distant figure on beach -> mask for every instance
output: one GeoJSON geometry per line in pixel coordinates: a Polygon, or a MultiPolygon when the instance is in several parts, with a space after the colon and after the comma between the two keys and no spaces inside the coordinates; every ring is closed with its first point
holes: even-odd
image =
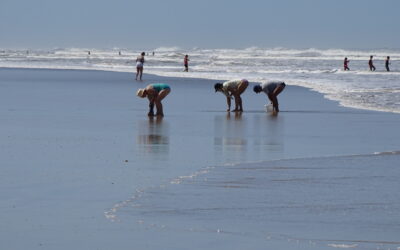
{"type": "Polygon", "coordinates": [[[156,106],[157,111],[156,115],[159,116],[164,116],[163,111],[163,107],[161,101],[170,93],[171,89],[168,84],[160,83],[156,83],[152,84],[149,84],[147,87],[143,89],[139,89],[137,92],[137,96],[143,98],[147,97],[149,101],[149,109],[148,116],[154,116],[154,106],[156,106]]]}
{"type": "Polygon", "coordinates": [[[344,71],[349,70],[350,70],[348,66],[349,60],[348,61],[347,57],[345,57],[344,62],[344,71]]]}
{"type": "Polygon", "coordinates": [[[390,56],[387,56],[386,60],[385,61],[385,67],[388,72],[390,71],[389,67],[390,63],[390,56]]]}
{"type": "Polygon", "coordinates": [[[145,54],[145,52],[142,52],[140,56],[137,57],[136,62],[136,67],[137,71],[135,80],[138,80],[138,76],[139,76],[139,80],[142,80],[143,68],[145,60],[144,58],[145,54]]]}
{"type": "Polygon", "coordinates": [[[88,55],[91,55],[91,53],[92,52],[88,51],[88,55]]]}
{"type": "Polygon", "coordinates": [[[372,55],[370,56],[369,65],[370,71],[375,71],[376,69],[374,65],[373,64],[373,56],[372,55]]]}
{"type": "Polygon", "coordinates": [[[153,57],[155,54],[154,50],[152,53],[153,57]]]}
{"type": "Polygon", "coordinates": [[[223,83],[218,83],[214,84],[215,92],[221,92],[225,95],[227,99],[227,103],[228,107],[227,111],[230,111],[231,105],[231,101],[232,97],[234,98],[235,102],[235,107],[234,111],[238,111],[242,112],[243,111],[242,100],[240,95],[245,91],[249,84],[249,82],[245,79],[241,79],[243,80],[233,80],[227,81],[223,83]]]}
{"type": "Polygon", "coordinates": [[[188,72],[188,61],[189,63],[188,55],[185,55],[184,60],[184,64],[185,70],[183,71],[188,72]]]}
{"type": "Polygon", "coordinates": [[[119,55],[121,56],[121,51],[119,51],[119,55]]]}
{"type": "Polygon", "coordinates": [[[278,111],[279,113],[279,106],[277,97],[284,89],[286,85],[283,81],[270,81],[254,86],[253,90],[255,93],[259,93],[263,91],[268,97],[271,102],[273,106],[273,111],[277,113],[278,111]]]}

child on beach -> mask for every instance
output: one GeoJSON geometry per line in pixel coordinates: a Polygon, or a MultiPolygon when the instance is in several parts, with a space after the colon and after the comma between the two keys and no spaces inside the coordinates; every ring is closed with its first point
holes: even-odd
{"type": "Polygon", "coordinates": [[[146,88],[137,90],[137,96],[143,98],[147,97],[149,101],[149,109],[148,116],[154,116],[154,106],[156,106],[157,111],[156,115],[159,116],[164,116],[163,111],[163,107],[161,101],[170,93],[171,89],[169,85],[162,83],[156,83],[152,84],[149,84],[146,88]]]}
{"type": "Polygon", "coordinates": [[[221,92],[225,95],[227,99],[227,103],[228,107],[227,111],[230,111],[231,106],[231,102],[232,96],[234,97],[235,101],[235,107],[234,111],[238,111],[242,112],[243,111],[241,95],[246,89],[248,87],[249,83],[246,79],[241,79],[243,80],[233,80],[227,81],[223,83],[218,83],[214,84],[215,92],[221,92]]]}
{"type": "Polygon", "coordinates": [[[137,71],[135,80],[137,80],[137,79],[139,75],[139,79],[142,80],[143,68],[145,60],[144,58],[145,54],[145,52],[142,52],[140,56],[137,57],[136,62],[136,67],[137,71]]]}
{"type": "Polygon", "coordinates": [[[188,61],[189,63],[188,55],[185,55],[184,60],[184,64],[185,70],[183,71],[188,72],[188,61]]]}
{"type": "Polygon", "coordinates": [[[390,56],[387,56],[386,60],[385,61],[385,67],[388,72],[390,71],[389,67],[390,63],[390,56]]]}
{"type": "Polygon", "coordinates": [[[348,66],[349,60],[348,61],[347,57],[345,57],[344,62],[344,71],[349,70],[350,70],[348,66]]]}
{"type": "Polygon", "coordinates": [[[374,65],[373,64],[373,56],[372,55],[370,56],[369,65],[370,71],[375,71],[376,69],[374,65]]]}
{"type": "Polygon", "coordinates": [[[283,81],[272,81],[264,83],[254,86],[253,90],[255,93],[259,93],[262,91],[266,93],[269,99],[273,105],[273,111],[277,113],[278,111],[279,113],[279,106],[277,97],[284,89],[286,85],[283,81]]]}

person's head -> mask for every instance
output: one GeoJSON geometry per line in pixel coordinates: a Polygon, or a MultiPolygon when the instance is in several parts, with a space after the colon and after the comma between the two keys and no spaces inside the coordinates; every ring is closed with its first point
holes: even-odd
{"type": "Polygon", "coordinates": [[[188,56],[189,55],[185,55],[186,59],[188,56]]]}
{"type": "Polygon", "coordinates": [[[345,57],[345,60],[347,60],[347,57],[345,57]]]}
{"type": "Polygon", "coordinates": [[[223,85],[222,83],[215,83],[214,87],[215,91],[215,92],[220,91],[222,91],[223,85]]]}
{"type": "Polygon", "coordinates": [[[374,57],[371,55],[370,58],[371,59],[374,57]]]}
{"type": "Polygon", "coordinates": [[[256,85],[253,87],[253,91],[256,93],[260,93],[262,91],[262,87],[260,85],[256,85]]]}
{"type": "Polygon", "coordinates": [[[145,56],[145,52],[142,52],[141,55],[144,56],[145,56]]]}
{"type": "Polygon", "coordinates": [[[137,93],[136,94],[137,96],[142,98],[146,97],[147,93],[145,89],[138,89],[137,93]]]}
{"type": "Polygon", "coordinates": [[[387,59],[390,59],[390,56],[387,56],[387,59]]]}

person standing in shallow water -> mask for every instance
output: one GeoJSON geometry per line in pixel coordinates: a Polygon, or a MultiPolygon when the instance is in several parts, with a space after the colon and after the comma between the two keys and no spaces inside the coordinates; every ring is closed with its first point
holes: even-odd
{"type": "Polygon", "coordinates": [[[373,64],[373,56],[372,55],[370,56],[369,65],[370,71],[375,71],[376,69],[374,65],[373,64]]]}
{"type": "Polygon", "coordinates": [[[237,111],[241,112],[243,111],[242,100],[240,95],[245,91],[249,84],[249,82],[245,79],[241,79],[243,80],[233,80],[227,81],[223,83],[218,83],[214,84],[215,92],[221,92],[226,96],[227,100],[228,109],[227,110],[229,113],[231,106],[231,99],[234,98],[235,102],[235,109],[232,111],[237,111]]]}
{"type": "Polygon", "coordinates": [[[137,93],[136,93],[138,97],[144,98],[147,97],[149,101],[149,109],[148,116],[154,116],[154,106],[156,106],[157,111],[156,115],[159,116],[164,116],[163,110],[163,106],[161,102],[166,96],[170,93],[171,89],[169,85],[162,83],[155,83],[147,86],[146,88],[142,89],[138,89],[137,93]]]}
{"type": "Polygon", "coordinates": [[[184,71],[187,72],[188,72],[188,61],[189,63],[188,55],[185,55],[184,60],[184,67],[185,67],[184,71]]]}
{"type": "Polygon", "coordinates": [[[145,54],[145,52],[142,52],[140,56],[137,57],[136,62],[136,67],[137,71],[135,80],[138,80],[138,76],[139,76],[139,80],[142,80],[143,68],[145,60],[144,58],[145,54]]]}
{"type": "Polygon", "coordinates": [[[388,72],[390,71],[389,67],[390,63],[390,56],[387,56],[386,60],[385,61],[385,67],[388,72]]]}
{"type": "Polygon", "coordinates": [[[273,111],[277,113],[278,111],[279,113],[279,106],[277,97],[284,89],[286,85],[283,81],[272,81],[264,83],[254,86],[253,91],[256,93],[264,92],[266,94],[273,105],[273,111]]]}
{"type": "Polygon", "coordinates": [[[348,61],[347,57],[345,57],[344,62],[344,71],[349,70],[350,70],[348,66],[349,60],[348,61]]]}

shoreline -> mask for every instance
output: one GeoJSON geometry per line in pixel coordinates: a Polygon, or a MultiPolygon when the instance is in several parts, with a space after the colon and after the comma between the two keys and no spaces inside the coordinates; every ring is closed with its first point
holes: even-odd
{"type": "MultiPolygon", "coordinates": [[[[343,100],[337,100],[334,96],[333,98],[331,93],[326,93],[306,84],[294,84],[294,86],[305,88],[318,93],[322,95],[326,99],[331,101],[336,102],[341,106],[347,108],[363,110],[377,112],[383,112],[396,114],[400,114],[400,112],[392,109],[387,108],[371,107],[367,107],[360,105],[350,104],[343,100]]],[[[33,67],[0,67],[0,69],[12,69],[19,70],[17,69],[25,70],[23,69],[30,70],[64,70],[69,71],[67,70],[76,71],[95,71],[115,73],[122,73],[131,74],[135,75],[136,73],[133,65],[131,71],[122,69],[121,70],[89,68],[57,68],[45,67],[41,68],[33,67]]],[[[194,80],[199,79],[205,80],[220,81],[224,81],[229,79],[219,79],[195,77],[181,76],[168,76],[168,74],[145,73],[145,71],[144,76],[149,75],[150,77],[155,76],[165,78],[171,78],[190,79],[194,80]]],[[[250,81],[250,84],[261,83],[261,82],[254,81],[254,82],[250,81]]]]}

